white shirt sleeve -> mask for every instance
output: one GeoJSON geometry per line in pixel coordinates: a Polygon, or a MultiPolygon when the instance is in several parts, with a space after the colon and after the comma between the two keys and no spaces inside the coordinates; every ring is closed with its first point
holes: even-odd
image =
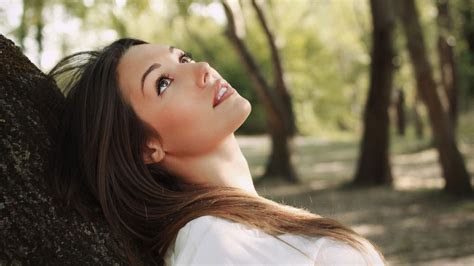
{"type": "Polygon", "coordinates": [[[371,245],[369,249],[371,258],[374,263],[367,264],[363,254],[359,251],[344,243],[327,237],[303,238],[296,236],[287,235],[280,237],[289,242],[293,242],[301,251],[298,251],[279,240],[264,233],[259,230],[211,216],[202,216],[190,222],[180,229],[174,244],[165,258],[165,265],[169,266],[182,265],[288,265],[310,266],[318,265],[383,265],[382,261],[371,245]],[[309,256],[302,256],[301,250],[309,256]]]}
{"type": "Polygon", "coordinates": [[[371,265],[384,265],[383,261],[374,248],[368,241],[364,243],[367,250],[369,254],[365,254],[346,243],[326,237],[322,237],[321,241],[325,241],[321,245],[316,257],[315,265],[319,266],[342,265],[340,266],[349,265],[360,266],[371,265]]]}
{"type": "Polygon", "coordinates": [[[175,252],[170,265],[275,265],[271,255],[265,247],[260,248],[253,242],[248,240],[245,236],[245,231],[241,231],[243,238],[235,236],[235,227],[231,227],[230,224],[223,223],[213,217],[204,216],[196,219],[193,223],[184,227],[184,230],[180,231],[176,240],[175,252]],[[206,222],[198,222],[199,219],[203,220],[208,219],[206,222]]]}

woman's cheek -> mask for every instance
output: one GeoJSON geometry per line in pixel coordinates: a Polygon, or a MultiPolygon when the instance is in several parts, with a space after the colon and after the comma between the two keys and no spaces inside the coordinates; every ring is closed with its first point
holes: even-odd
{"type": "Polygon", "coordinates": [[[174,111],[168,110],[161,113],[159,121],[158,130],[163,139],[164,145],[168,150],[180,153],[193,153],[200,152],[209,148],[213,139],[215,139],[215,129],[212,124],[204,119],[205,114],[200,114],[195,110],[191,110],[183,108],[174,111]]]}

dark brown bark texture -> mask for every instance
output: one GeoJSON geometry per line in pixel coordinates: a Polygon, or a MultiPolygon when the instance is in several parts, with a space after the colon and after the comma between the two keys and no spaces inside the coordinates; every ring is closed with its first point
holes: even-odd
{"type": "Polygon", "coordinates": [[[438,18],[437,16],[438,32],[438,50],[440,61],[441,81],[445,91],[449,105],[449,117],[453,130],[455,131],[457,123],[458,113],[458,96],[459,92],[457,78],[458,80],[457,70],[453,48],[449,40],[452,36],[452,24],[449,12],[450,9],[448,0],[437,0],[438,18]]]}
{"type": "Polygon", "coordinates": [[[101,215],[97,215],[96,221],[88,221],[73,210],[65,208],[60,201],[54,199],[46,183],[54,138],[60,112],[64,102],[63,96],[54,83],[29,61],[11,41],[0,35],[0,120],[1,136],[0,149],[1,153],[0,160],[0,265],[70,265],[111,264],[124,262],[116,240],[111,235],[101,215]]]}
{"type": "Polygon", "coordinates": [[[370,4],[372,16],[373,30],[372,48],[369,91],[364,114],[364,130],[360,150],[360,154],[353,185],[376,185],[391,184],[392,180],[391,169],[389,157],[389,115],[388,111],[392,86],[394,67],[392,60],[395,54],[393,46],[393,32],[395,21],[393,12],[391,7],[391,0],[371,0],[370,4]]]}
{"type": "Polygon", "coordinates": [[[257,95],[261,101],[265,111],[268,128],[272,142],[272,150],[265,172],[263,179],[272,178],[276,177],[293,183],[298,182],[297,175],[293,167],[292,152],[293,147],[291,135],[288,129],[284,114],[285,110],[282,108],[281,99],[277,94],[273,93],[258,67],[255,61],[242,40],[237,35],[233,12],[230,6],[223,0],[223,5],[228,21],[228,28],[226,34],[232,44],[235,48],[244,66],[249,74],[256,91],[257,95]]]}
{"type": "Polygon", "coordinates": [[[445,180],[445,191],[458,195],[469,194],[472,192],[469,173],[468,173],[462,156],[457,146],[447,110],[444,110],[442,103],[438,94],[436,84],[433,77],[433,71],[431,65],[428,60],[424,41],[417,11],[414,0],[401,0],[397,1],[398,7],[398,15],[401,21],[406,38],[407,46],[412,63],[414,68],[418,91],[421,98],[427,107],[435,145],[438,151],[438,156],[442,169],[443,176],[445,180]]]}

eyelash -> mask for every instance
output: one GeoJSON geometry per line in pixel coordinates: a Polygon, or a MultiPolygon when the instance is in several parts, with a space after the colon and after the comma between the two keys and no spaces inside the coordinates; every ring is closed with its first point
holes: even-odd
{"type": "MultiPolygon", "coordinates": [[[[169,78],[171,77],[167,74],[163,74],[157,79],[156,83],[156,87],[158,95],[161,95],[162,91],[161,93],[160,83],[161,84],[163,80],[169,80],[169,84],[167,85],[165,89],[166,89],[171,85],[174,80],[175,79],[169,78]]],[[[185,58],[189,59],[185,63],[189,63],[193,61],[193,58],[191,54],[190,53],[182,52],[179,57],[179,63],[183,63],[182,60],[185,58]]]]}
{"type": "Polygon", "coordinates": [[[165,89],[167,89],[172,83],[174,79],[170,78],[171,77],[167,74],[163,74],[157,79],[156,83],[156,87],[158,95],[161,95],[162,92],[161,91],[160,85],[162,81],[167,79],[169,80],[169,84],[167,85],[165,89]]]}
{"type": "Polygon", "coordinates": [[[183,52],[180,54],[179,61],[181,64],[181,60],[186,57],[189,58],[189,62],[186,63],[188,63],[194,60],[193,59],[193,58],[191,53],[185,52],[183,52]]]}

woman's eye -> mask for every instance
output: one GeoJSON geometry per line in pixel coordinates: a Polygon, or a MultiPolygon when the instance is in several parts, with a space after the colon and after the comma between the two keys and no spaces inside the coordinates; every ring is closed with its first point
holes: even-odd
{"type": "Polygon", "coordinates": [[[159,95],[165,91],[171,84],[173,80],[170,78],[165,76],[161,76],[157,81],[156,88],[157,86],[158,95],[159,95]]]}
{"type": "Polygon", "coordinates": [[[182,54],[180,57],[180,63],[191,63],[193,60],[191,55],[189,54],[182,54]]]}

